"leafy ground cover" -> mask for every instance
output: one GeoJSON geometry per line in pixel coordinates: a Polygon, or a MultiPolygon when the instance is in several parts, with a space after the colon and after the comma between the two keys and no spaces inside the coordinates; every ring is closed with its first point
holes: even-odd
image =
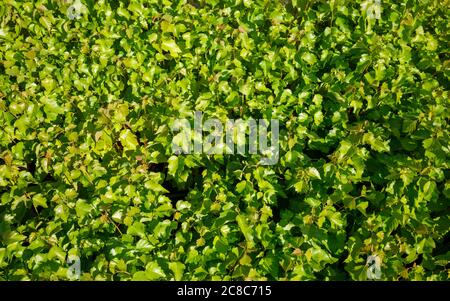
{"type": "Polygon", "coordinates": [[[449,278],[450,245],[449,94],[450,65],[449,44],[449,1],[346,1],[267,0],[157,1],[75,1],[39,0],[33,1],[5,0],[0,3],[0,276],[3,280],[81,279],[86,280],[228,280],[232,279],[285,280],[366,280],[368,256],[378,257],[382,280],[445,280],[449,278]],[[196,109],[209,118],[277,118],[280,122],[280,160],[273,166],[260,166],[260,155],[173,155],[170,121],[178,117],[190,118],[196,109]],[[79,277],[70,273],[70,258],[79,258],[79,277]],[[380,2],[380,16],[372,7],[380,2]]]}

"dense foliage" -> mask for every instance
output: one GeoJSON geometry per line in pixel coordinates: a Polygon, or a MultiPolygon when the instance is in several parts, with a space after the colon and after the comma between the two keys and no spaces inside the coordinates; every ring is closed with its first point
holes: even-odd
{"type": "Polygon", "coordinates": [[[344,0],[321,1],[225,0],[198,1],[140,0],[108,1],[81,0],[80,16],[68,14],[72,0],[2,0],[0,10],[0,280],[68,279],[69,256],[78,256],[81,264],[81,279],[86,280],[200,280],[204,279],[315,280],[367,279],[367,257],[377,255],[381,262],[381,279],[440,280],[449,279],[450,179],[450,106],[449,1],[437,0],[404,1],[382,0],[380,19],[368,16],[367,2],[344,0]],[[258,164],[261,155],[173,155],[170,121],[180,117],[191,119],[196,109],[207,117],[280,119],[280,162],[269,167],[258,164]]]}

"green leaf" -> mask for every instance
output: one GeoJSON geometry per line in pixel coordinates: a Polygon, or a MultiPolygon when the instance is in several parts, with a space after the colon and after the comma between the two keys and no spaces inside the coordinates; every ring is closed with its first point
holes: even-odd
{"type": "Polygon", "coordinates": [[[161,48],[162,50],[170,52],[170,55],[175,58],[178,57],[178,54],[181,53],[181,50],[173,39],[163,39],[161,44],[161,48]]]}
{"type": "Polygon", "coordinates": [[[248,249],[253,249],[254,245],[255,247],[254,240],[253,232],[252,230],[248,225],[244,216],[240,215],[239,214],[236,218],[236,220],[240,229],[246,240],[248,249]]]}
{"type": "Polygon", "coordinates": [[[184,274],[185,266],[183,263],[179,262],[170,262],[169,264],[169,268],[173,273],[176,281],[178,281],[182,280],[184,274]]]}
{"type": "Polygon", "coordinates": [[[128,227],[127,234],[135,236],[140,236],[138,237],[145,238],[146,236],[145,226],[143,223],[135,221],[129,228],[128,227]]]}
{"type": "Polygon", "coordinates": [[[126,150],[136,150],[139,144],[137,138],[129,129],[126,129],[121,131],[119,139],[125,151],[126,150]]]}
{"type": "Polygon", "coordinates": [[[315,167],[311,167],[309,168],[308,169],[308,175],[313,178],[317,179],[321,179],[321,177],[319,172],[315,167]]]}
{"type": "Polygon", "coordinates": [[[149,277],[145,271],[138,271],[133,274],[133,276],[132,280],[135,281],[145,281],[150,280],[149,277]]]}
{"type": "Polygon", "coordinates": [[[179,161],[177,156],[171,156],[168,160],[168,174],[174,176],[176,175],[178,169],[179,161]]]}
{"type": "Polygon", "coordinates": [[[63,249],[57,246],[53,246],[49,251],[48,255],[48,259],[52,259],[52,258],[56,257],[60,262],[65,263],[66,253],[63,249]]]}
{"type": "Polygon", "coordinates": [[[79,199],[76,203],[75,209],[76,211],[77,216],[81,218],[85,217],[86,215],[90,213],[92,209],[93,209],[91,205],[86,202],[85,200],[79,199]]]}
{"type": "Polygon", "coordinates": [[[244,180],[240,182],[236,185],[236,192],[241,193],[244,191],[247,186],[247,182],[244,180]]]}
{"type": "MultiPolygon", "coordinates": [[[[159,265],[155,262],[149,262],[146,266],[146,270],[145,272],[147,280],[156,280],[163,279],[167,276],[166,275],[159,265]]],[[[181,270],[181,276],[183,272],[181,270]]]]}
{"type": "Polygon", "coordinates": [[[145,187],[155,192],[166,193],[170,192],[161,185],[152,181],[153,180],[148,180],[150,181],[145,182],[145,187]]]}
{"type": "Polygon", "coordinates": [[[313,54],[309,52],[306,52],[301,55],[302,60],[303,60],[310,65],[314,65],[317,61],[317,57],[313,54]]]}
{"type": "Polygon", "coordinates": [[[37,195],[33,196],[33,204],[35,207],[39,207],[40,206],[44,208],[48,208],[47,203],[47,202],[46,198],[41,195],[43,194],[35,194],[37,195]]]}

